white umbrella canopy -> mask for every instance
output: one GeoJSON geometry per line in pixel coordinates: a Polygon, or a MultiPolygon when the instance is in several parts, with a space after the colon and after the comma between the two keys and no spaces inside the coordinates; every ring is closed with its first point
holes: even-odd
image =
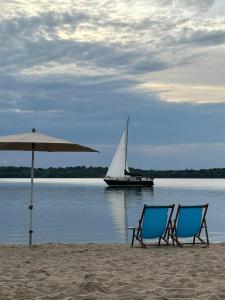
{"type": "Polygon", "coordinates": [[[31,133],[28,133],[13,135],[4,136],[0,137],[0,150],[15,150],[28,151],[32,151],[34,145],[35,147],[35,151],[56,152],[97,152],[97,151],[88,147],[73,143],[69,141],[64,140],[53,137],[37,132],[33,129],[31,133]]]}
{"type": "Polygon", "coordinates": [[[32,227],[32,221],[33,199],[33,192],[34,170],[34,155],[35,151],[56,152],[98,152],[97,150],[65,140],[53,137],[37,132],[34,128],[31,133],[18,134],[5,136],[0,137],[0,150],[7,151],[5,150],[15,151],[13,150],[22,151],[32,151],[31,176],[31,188],[30,203],[28,207],[30,211],[29,232],[29,246],[33,245],[32,244],[32,236],[33,232],[32,227]]]}

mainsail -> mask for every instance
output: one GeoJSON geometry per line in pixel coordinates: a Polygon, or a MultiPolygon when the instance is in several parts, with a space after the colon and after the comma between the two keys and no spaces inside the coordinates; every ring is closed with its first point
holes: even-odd
{"type": "Polygon", "coordinates": [[[127,163],[127,141],[128,127],[128,123],[129,119],[128,119],[126,128],[123,131],[121,137],[114,155],[110,165],[107,172],[106,177],[112,177],[117,178],[124,177],[125,175],[125,170],[129,175],[129,169],[127,163]]]}

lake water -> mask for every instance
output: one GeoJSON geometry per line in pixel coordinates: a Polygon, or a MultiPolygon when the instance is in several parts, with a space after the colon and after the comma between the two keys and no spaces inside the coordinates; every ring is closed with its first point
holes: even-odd
{"type": "MultiPolygon", "coordinates": [[[[207,219],[210,241],[215,242],[225,241],[225,179],[155,179],[154,191],[148,188],[107,188],[102,179],[35,179],[34,196],[33,227],[34,231],[33,238],[34,244],[54,242],[67,243],[84,243],[88,242],[109,243],[115,242],[126,243],[130,240],[130,232],[126,231],[127,226],[137,225],[142,209],[144,204],[198,204],[209,203],[209,209],[207,215],[207,219]]],[[[0,179],[0,244],[28,244],[28,224],[29,216],[28,207],[30,192],[30,181],[26,179],[0,179]]]]}

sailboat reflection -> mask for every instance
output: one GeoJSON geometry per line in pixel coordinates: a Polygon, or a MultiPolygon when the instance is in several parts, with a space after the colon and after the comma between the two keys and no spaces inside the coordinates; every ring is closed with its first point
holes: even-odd
{"type": "Polygon", "coordinates": [[[125,243],[129,243],[129,233],[127,229],[128,226],[128,214],[130,219],[134,219],[137,221],[135,217],[136,213],[139,213],[145,203],[149,203],[153,195],[153,189],[149,189],[149,187],[138,187],[134,188],[124,187],[106,187],[105,192],[106,198],[110,206],[111,211],[114,223],[117,231],[120,237],[125,243]]]}

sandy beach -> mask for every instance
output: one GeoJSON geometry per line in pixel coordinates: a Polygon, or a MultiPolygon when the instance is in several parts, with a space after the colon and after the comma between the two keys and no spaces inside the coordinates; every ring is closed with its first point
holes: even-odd
{"type": "Polygon", "coordinates": [[[0,300],[14,299],[18,300],[27,299],[58,299],[62,300],[83,299],[183,299],[225,299],[225,244],[214,244],[207,248],[200,246],[180,248],[172,247],[152,247],[148,249],[142,249],[137,246],[132,249],[129,245],[115,244],[45,244],[31,247],[23,246],[0,246],[1,265],[0,270],[0,300]]]}

